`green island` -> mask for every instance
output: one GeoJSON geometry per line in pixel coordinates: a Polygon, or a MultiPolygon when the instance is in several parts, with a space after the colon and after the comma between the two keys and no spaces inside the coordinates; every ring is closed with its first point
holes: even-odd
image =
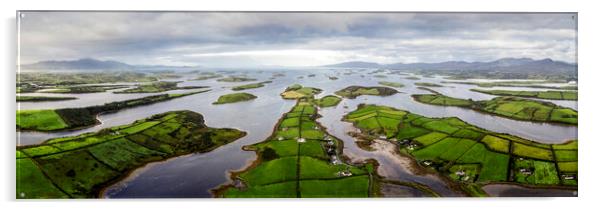
{"type": "Polygon", "coordinates": [[[106,92],[107,90],[111,90],[125,88],[130,87],[127,85],[88,85],[84,86],[57,86],[51,89],[38,91],[38,92],[45,93],[69,93],[74,94],[87,93],[91,93],[106,92]]]}
{"type": "Polygon", "coordinates": [[[372,87],[354,86],[350,86],[335,92],[335,94],[346,98],[353,99],[354,99],[359,96],[364,95],[389,96],[398,93],[398,91],[394,89],[387,87],[377,87],[379,86],[372,87]]]}
{"type": "Polygon", "coordinates": [[[420,80],[420,78],[415,76],[407,76],[409,77],[405,77],[405,79],[412,80],[420,80]]]}
{"type": "Polygon", "coordinates": [[[344,121],[352,122],[360,131],[358,135],[364,141],[370,142],[375,139],[387,140],[399,144],[401,154],[412,156],[421,167],[438,172],[456,183],[461,184],[463,190],[474,196],[487,196],[479,187],[491,183],[515,183],[535,187],[555,187],[571,189],[577,189],[577,140],[569,141],[563,144],[543,144],[511,135],[492,132],[467,123],[456,117],[442,118],[430,118],[385,106],[360,104],[356,110],[344,116],[344,121]]]}
{"type": "Polygon", "coordinates": [[[400,88],[404,87],[404,84],[399,83],[395,82],[382,81],[381,80],[378,84],[391,87],[400,88]]]}
{"type": "Polygon", "coordinates": [[[542,85],[542,84],[551,82],[549,81],[515,81],[493,82],[471,82],[449,81],[442,81],[442,83],[461,84],[471,85],[475,85],[479,87],[488,87],[486,88],[495,87],[517,87],[540,88],[552,89],[567,90],[576,90],[579,88],[575,85],[563,86],[552,86],[542,85]]]}
{"type": "Polygon", "coordinates": [[[342,99],[336,96],[332,95],[328,95],[318,99],[316,99],[312,100],[312,103],[320,107],[332,107],[336,106],[340,103],[342,99]]]}
{"type": "Polygon", "coordinates": [[[417,86],[428,87],[443,87],[442,85],[433,83],[423,82],[422,82],[413,83],[417,86]]]}
{"type": "Polygon", "coordinates": [[[514,96],[532,98],[546,99],[557,100],[578,100],[578,95],[576,91],[550,91],[552,90],[546,91],[524,91],[502,90],[492,90],[474,89],[470,89],[471,91],[488,94],[492,95],[505,96],[514,96]]]}
{"type": "Polygon", "coordinates": [[[387,78],[387,76],[385,75],[375,75],[372,77],[379,78],[387,78]]]}
{"type": "Polygon", "coordinates": [[[225,78],[219,79],[216,81],[225,82],[244,82],[251,81],[255,81],[258,79],[244,77],[230,76],[225,78]]]}
{"type": "Polygon", "coordinates": [[[209,86],[188,86],[180,87],[176,85],[180,82],[175,82],[159,81],[161,82],[156,82],[144,84],[137,85],[137,87],[121,91],[113,92],[116,93],[155,93],[168,91],[172,90],[195,89],[206,88],[209,86]]]}
{"type": "Polygon", "coordinates": [[[280,94],[284,99],[290,99],[309,98],[313,98],[313,96],[322,92],[322,90],[317,88],[309,87],[303,87],[302,85],[298,84],[294,84],[287,87],[284,92],[280,94]]]}
{"type": "Polygon", "coordinates": [[[558,123],[574,125],[577,125],[578,121],[578,112],[569,108],[559,106],[553,103],[526,99],[518,97],[506,96],[497,97],[490,100],[477,101],[455,98],[439,94],[418,94],[412,96],[416,101],[427,104],[445,106],[454,106],[467,108],[512,119],[518,120],[544,122],[558,123]]]}
{"type": "Polygon", "coordinates": [[[16,96],[16,101],[21,102],[33,102],[50,101],[54,101],[71,100],[78,99],[75,97],[58,97],[40,96],[16,96]]]}
{"type": "Polygon", "coordinates": [[[210,72],[204,72],[206,73],[201,73],[201,75],[192,80],[205,80],[214,79],[222,77],[222,75],[216,73],[210,72]]]}
{"type": "Polygon", "coordinates": [[[271,81],[265,81],[263,82],[255,83],[244,85],[236,86],[232,88],[232,90],[237,91],[251,89],[263,87],[266,86],[264,85],[273,82],[271,81]]]}
{"type": "Polygon", "coordinates": [[[131,124],[107,128],[94,133],[87,133],[76,136],[50,139],[40,144],[17,147],[16,156],[16,198],[90,198],[99,197],[104,188],[126,177],[134,170],[152,162],[162,161],[174,157],[196,152],[201,153],[208,152],[243,137],[247,133],[235,129],[223,128],[211,128],[206,126],[202,115],[191,111],[172,111],[139,120],[131,124]]]}
{"type": "Polygon", "coordinates": [[[108,103],[101,105],[77,108],[48,109],[44,110],[17,110],[16,115],[16,123],[17,129],[25,131],[49,131],[74,130],[98,124],[97,115],[106,112],[116,112],[123,109],[165,101],[181,97],[209,91],[208,90],[207,90],[179,94],[164,94],[151,96],[135,99],[108,103]]]}
{"type": "Polygon", "coordinates": [[[273,134],[264,141],[259,143],[243,147],[244,150],[255,151],[258,157],[247,169],[230,174],[235,184],[223,186],[213,192],[218,197],[231,197],[235,198],[250,197],[282,197],[286,198],[303,197],[368,197],[375,196],[377,186],[376,181],[375,166],[371,163],[356,165],[345,163],[342,158],[342,141],[326,133],[325,128],[314,120],[319,117],[316,107],[310,103],[310,98],[300,98],[294,107],[279,120],[274,129],[273,134]]]}
{"type": "Polygon", "coordinates": [[[243,101],[247,101],[252,100],[258,98],[255,95],[247,93],[231,93],[233,94],[228,94],[220,96],[216,102],[214,102],[212,103],[216,105],[221,104],[234,103],[243,101]]]}

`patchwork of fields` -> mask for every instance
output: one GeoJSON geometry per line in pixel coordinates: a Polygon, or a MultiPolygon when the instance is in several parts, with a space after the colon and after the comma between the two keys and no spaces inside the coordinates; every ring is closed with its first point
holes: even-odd
{"type": "Polygon", "coordinates": [[[475,89],[471,89],[471,91],[477,92],[494,95],[505,96],[515,96],[531,98],[547,99],[554,100],[578,100],[578,95],[576,91],[523,91],[501,90],[491,90],[475,89]]]}
{"type": "Polygon", "coordinates": [[[343,162],[340,155],[340,141],[324,131],[324,128],[314,121],[318,116],[316,107],[306,100],[300,100],[296,106],[289,112],[285,114],[276,126],[275,131],[271,137],[260,143],[245,147],[247,149],[256,151],[259,157],[253,166],[241,172],[235,174],[234,178],[243,181],[245,186],[230,186],[223,191],[223,197],[370,197],[371,193],[373,168],[372,164],[362,165],[350,165],[343,162]]]}
{"type": "Polygon", "coordinates": [[[95,133],[88,133],[77,136],[51,139],[41,144],[18,147],[16,152],[17,170],[17,198],[84,198],[97,197],[102,189],[126,175],[131,171],[148,163],[194,152],[207,152],[240,138],[247,133],[235,129],[219,128],[221,129],[205,127],[202,115],[189,111],[175,111],[156,115],[146,119],[137,121],[132,124],[108,128],[95,133]]]}
{"type": "Polygon", "coordinates": [[[351,122],[365,134],[374,138],[388,139],[399,143],[401,152],[413,156],[421,165],[435,170],[458,182],[468,185],[475,183],[482,184],[497,182],[512,182],[533,185],[556,186],[577,186],[577,140],[571,141],[564,144],[544,144],[505,134],[491,132],[466,123],[456,117],[446,118],[430,118],[385,106],[369,105],[362,104],[354,111],[345,116],[345,120],[351,122]]]}
{"type": "Polygon", "coordinates": [[[16,123],[17,129],[25,130],[46,131],[55,131],[69,129],[77,129],[93,125],[97,123],[96,115],[103,112],[116,111],[128,108],[160,102],[195,94],[210,91],[208,90],[177,94],[163,94],[134,99],[109,103],[102,105],[78,108],[67,108],[52,110],[17,110],[16,115],[16,123]]]}
{"type": "Polygon", "coordinates": [[[510,96],[497,97],[490,100],[476,101],[469,100],[450,97],[440,94],[419,94],[411,96],[417,101],[428,104],[446,106],[455,106],[469,108],[513,119],[531,121],[560,123],[573,125],[577,125],[578,121],[578,113],[573,109],[562,107],[552,103],[532,100],[510,96]]]}

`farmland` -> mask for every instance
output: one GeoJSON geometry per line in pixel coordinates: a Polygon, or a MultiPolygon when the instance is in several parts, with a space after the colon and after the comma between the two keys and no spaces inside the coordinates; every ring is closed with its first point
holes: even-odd
{"type": "Polygon", "coordinates": [[[313,103],[320,107],[330,107],[337,106],[340,102],[342,99],[336,96],[332,95],[328,95],[323,97],[322,98],[313,100],[313,103]]]}
{"type": "Polygon", "coordinates": [[[145,75],[147,74],[136,72],[121,72],[99,73],[47,73],[33,72],[31,73],[19,73],[17,86],[35,85],[42,87],[48,87],[65,86],[81,84],[109,83],[124,82],[150,82],[157,81],[156,77],[145,75]]]}
{"type": "Polygon", "coordinates": [[[335,93],[335,94],[346,98],[353,99],[359,96],[364,95],[388,96],[398,93],[398,91],[394,89],[387,87],[372,87],[354,86],[350,86],[336,92],[335,93]]]}
{"type": "Polygon", "coordinates": [[[244,101],[248,101],[257,98],[257,96],[247,93],[231,93],[233,94],[228,94],[220,96],[217,101],[212,104],[219,104],[234,103],[244,101]]]}
{"type": "Polygon", "coordinates": [[[401,83],[396,82],[380,81],[379,84],[382,85],[391,87],[400,88],[404,87],[405,86],[401,83]]]}
{"type": "Polygon", "coordinates": [[[309,87],[303,87],[302,85],[298,84],[294,84],[289,86],[284,90],[284,92],[280,94],[282,98],[287,99],[292,99],[309,98],[313,98],[313,96],[322,92],[322,90],[317,88],[309,87]]]}
{"type": "Polygon", "coordinates": [[[128,108],[155,103],[195,94],[205,92],[209,90],[179,94],[164,94],[144,97],[142,98],[109,103],[102,105],[77,108],[67,108],[52,110],[17,110],[16,117],[16,123],[17,129],[22,130],[49,131],[53,131],[79,129],[85,127],[97,124],[96,114],[97,115],[104,112],[113,112],[128,108]]]}
{"type": "Polygon", "coordinates": [[[236,86],[232,88],[232,90],[237,91],[249,89],[251,89],[263,87],[268,83],[270,83],[273,81],[264,81],[264,82],[248,84],[246,85],[236,86]]]}
{"type": "Polygon", "coordinates": [[[341,141],[325,132],[324,128],[315,121],[318,116],[316,107],[305,98],[300,100],[289,112],[285,113],[274,129],[274,133],[265,141],[244,147],[244,149],[255,151],[259,157],[251,166],[244,170],[233,174],[232,178],[241,182],[241,184],[225,186],[215,192],[220,197],[336,197],[367,197],[372,196],[373,179],[371,166],[347,164],[341,160],[341,141]]]}
{"type": "Polygon", "coordinates": [[[139,120],[131,124],[104,129],[95,133],[88,133],[77,136],[51,139],[37,145],[17,147],[17,175],[16,190],[17,198],[88,198],[97,197],[103,188],[127,176],[130,172],[151,162],[161,161],[173,157],[196,152],[207,152],[240,138],[247,133],[235,129],[221,128],[212,128],[205,126],[203,116],[197,113],[189,111],[174,111],[156,115],[146,119],[139,120]]]}
{"type": "Polygon", "coordinates": [[[458,84],[473,85],[480,87],[488,87],[486,88],[495,87],[517,87],[540,88],[552,89],[565,90],[576,90],[579,88],[573,85],[565,86],[555,86],[545,85],[545,83],[555,82],[553,81],[511,81],[489,82],[471,82],[451,81],[443,81],[442,83],[458,84]]]}
{"type": "Polygon", "coordinates": [[[121,91],[117,91],[113,93],[155,93],[168,91],[173,90],[190,89],[194,89],[207,88],[207,86],[187,86],[179,87],[177,84],[180,82],[173,82],[159,81],[161,82],[156,82],[144,84],[141,84],[134,88],[128,89],[121,91]]]}
{"type": "Polygon", "coordinates": [[[442,85],[433,83],[423,82],[422,82],[413,83],[417,86],[430,87],[443,87],[442,85]]]}
{"type": "Polygon", "coordinates": [[[517,183],[540,186],[577,186],[577,140],[571,141],[564,144],[543,144],[514,136],[488,131],[464,122],[457,118],[430,118],[385,106],[369,105],[361,104],[356,111],[351,112],[344,117],[345,121],[351,122],[365,135],[374,139],[378,138],[399,143],[401,153],[411,155],[423,167],[435,171],[463,185],[482,184],[502,182],[517,183]]]}
{"type": "Polygon", "coordinates": [[[230,77],[222,78],[217,80],[217,81],[224,82],[244,82],[250,81],[254,81],[258,80],[253,78],[241,77],[232,76],[230,77]]]}
{"type": "Polygon", "coordinates": [[[88,93],[92,93],[105,92],[108,90],[119,89],[128,87],[130,86],[122,85],[91,85],[87,86],[58,86],[54,88],[46,90],[41,90],[37,92],[44,93],[70,93],[75,94],[88,93]]]}
{"type": "Polygon", "coordinates": [[[422,103],[444,106],[455,106],[469,108],[479,111],[518,120],[557,123],[573,125],[577,125],[578,112],[573,109],[562,107],[552,103],[532,100],[517,97],[507,96],[497,97],[490,100],[476,101],[454,98],[439,94],[420,94],[412,96],[415,100],[422,103]]]}
{"type": "Polygon", "coordinates": [[[545,99],[556,100],[577,100],[578,96],[577,91],[523,91],[501,90],[491,90],[475,89],[471,89],[471,91],[483,93],[492,95],[505,96],[513,96],[531,98],[545,99]]]}
{"type": "Polygon", "coordinates": [[[49,101],[54,101],[73,100],[78,98],[72,97],[58,97],[40,96],[16,96],[16,101],[21,102],[30,102],[49,101]]]}

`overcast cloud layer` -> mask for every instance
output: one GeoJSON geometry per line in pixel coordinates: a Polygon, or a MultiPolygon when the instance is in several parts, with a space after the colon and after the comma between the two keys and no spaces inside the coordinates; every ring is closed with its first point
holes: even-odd
{"type": "Polygon", "coordinates": [[[214,13],[115,12],[25,12],[20,21],[21,63],[30,63],[45,60],[68,60],[88,57],[106,60],[114,60],[135,64],[192,65],[224,67],[236,67],[270,65],[295,66],[315,66],[350,61],[362,61],[383,63],[438,62],[453,60],[476,61],[489,61],[505,57],[527,57],[537,59],[549,58],[567,62],[575,62],[577,31],[575,14],[491,14],[443,13],[214,13]]]}

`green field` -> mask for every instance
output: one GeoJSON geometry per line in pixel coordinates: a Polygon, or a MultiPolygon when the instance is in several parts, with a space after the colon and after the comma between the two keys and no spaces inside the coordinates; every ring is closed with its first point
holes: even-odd
{"type": "Polygon", "coordinates": [[[265,86],[264,84],[270,83],[273,81],[264,81],[264,82],[248,84],[246,85],[236,86],[232,88],[232,90],[237,91],[249,89],[251,89],[263,87],[265,86]]]}
{"type": "Polygon", "coordinates": [[[488,82],[472,82],[450,81],[444,81],[441,83],[462,84],[471,85],[475,85],[479,87],[491,88],[492,87],[518,87],[541,88],[549,89],[566,90],[576,90],[579,88],[575,85],[561,86],[554,86],[544,85],[542,84],[549,83],[559,82],[557,81],[510,81],[488,82]]]}
{"type": "Polygon", "coordinates": [[[78,99],[75,97],[57,97],[39,96],[18,96],[20,95],[16,96],[16,101],[19,102],[29,102],[48,101],[54,101],[71,100],[78,99]]]}
{"type": "Polygon", "coordinates": [[[217,81],[224,82],[244,82],[251,81],[255,81],[258,79],[244,77],[230,76],[231,77],[222,78],[217,80],[217,81]]]}
{"type": "Polygon", "coordinates": [[[57,86],[52,89],[48,90],[42,90],[37,92],[48,93],[70,93],[74,94],[83,93],[88,93],[107,92],[105,91],[110,90],[124,88],[130,87],[126,85],[87,85],[85,86],[57,86]]]}
{"type": "Polygon", "coordinates": [[[168,91],[172,90],[191,89],[207,88],[207,86],[187,86],[179,87],[177,84],[180,82],[171,82],[162,81],[158,82],[155,82],[151,83],[141,84],[134,88],[113,92],[116,93],[155,93],[168,91]]]}
{"type": "Polygon", "coordinates": [[[143,97],[144,98],[132,99],[123,101],[113,102],[102,105],[77,108],[67,108],[52,110],[17,110],[16,115],[16,125],[18,129],[24,130],[47,131],[55,131],[69,129],[77,129],[93,125],[97,123],[96,115],[105,112],[113,112],[132,107],[151,104],[169,100],[181,97],[209,91],[210,90],[202,90],[204,91],[199,91],[177,94],[165,94],[143,97]]]}
{"type": "Polygon", "coordinates": [[[257,152],[259,158],[253,166],[235,174],[232,178],[242,180],[246,186],[242,188],[230,186],[217,191],[217,196],[230,197],[359,197],[369,197],[372,179],[368,174],[372,171],[365,165],[351,165],[340,161],[341,147],[341,141],[326,133],[324,128],[315,122],[316,114],[316,107],[309,101],[312,99],[300,99],[295,107],[285,114],[276,127],[277,129],[266,141],[244,147],[257,152]]]}
{"type": "Polygon", "coordinates": [[[313,103],[320,107],[332,107],[338,105],[342,99],[336,96],[332,95],[328,95],[319,99],[313,100],[313,103]]]}
{"type": "Polygon", "coordinates": [[[130,71],[98,73],[99,72],[73,73],[45,73],[37,71],[38,72],[33,72],[19,73],[17,76],[17,87],[23,91],[21,92],[32,92],[38,89],[47,88],[54,88],[58,86],[67,86],[85,84],[112,83],[123,82],[150,82],[157,81],[157,77],[150,76],[144,73],[130,71]]]}
{"type": "Polygon", "coordinates": [[[455,106],[468,108],[496,115],[518,120],[544,122],[560,123],[564,124],[577,125],[578,121],[578,112],[569,108],[561,107],[555,104],[548,102],[537,101],[513,96],[503,96],[494,98],[490,100],[476,101],[454,98],[439,94],[416,94],[411,96],[418,102],[429,104],[444,106],[455,106]]]}
{"type": "Polygon", "coordinates": [[[213,102],[213,104],[219,104],[234,103],[243,101],[247,101],[252,100],[257,98],[257,96],[247,93],[231,93],[233,94],[228,94],[220,96],[216,102],[213,102]]]}
{"type": "Polygon", "coordinates": [[[335,92],[335,94],[346,98],[353,99],[359,96],[364,95],[388,96],[398,93],[398,91],[394,89],[387,87],[372,87],[354,86],[350,86],[335,92]]]}
{"type": "Polygon", "coordinates": [[[32,130],[47,131],[64,129],[70,126],[66,123],[64,121],[59,114],[58,114],[53,110],[17,110],[16,117],[16,124],[18,129],[32,130]]]}
{"type": "Polygon", "coordinates": [[[408,154],[412,156],[423,166],[436,171],[467,186],[471,183],[484,184],[494,182],[515,182],[536,185],[576,185],[576,180],[561,182],[559,177],[577,176],[577,140],[571,141],[565,144],[543,144],[513,136],[487,131],[464,122],[457,118],[430,118],[385,106],[360,104],[356,110],[351,112],[344,117],[345,121],[352,122],[366,137],[374,139],[386,136],[387,140],[399,142],[401,146],[401,153],[408,154]]]}
{"type": "Polygon", "coordinates": [[[286,88],[284,92],[280,94],[284,99],[294,99],[309,98],[313,98],[313,96],[322,92],[322,90],[317,88],[309,87],[303,87],[302,85],[298,84],[293,84],[286,88]]]}
{"type": "Polygon", "coordinates": [[[423,82],[422,82],[413,83],[417,86],[430,87],[443,87],[442,85],[433,83],[423,82]]]}
{"type": "Polygon", "coordinates": [[[500,96],[514,96],[532,98],[546,99],[557,100],[578,100],[578,95],[576,91],[523,91],[501,90],[491,90],[475,89],[471,89],[471,91],[500,96]]]}
{"type": "Polygon", "coordinates": [[[160,161],[173,157],[196,152],[207,152],[240,138],[247,133],[233,129],[223,128],[218,129],[206,127],[203,118],[200,114],[189,111],[175,111],[152,116],[146,119],[136,121],[132,124],[104,129],[98,132],[48,140],[40,144],[17,147],[17,175],[16,192],[17,198],[89,198],[98,196],[101,189],[120,179],[129,172],[150,162],[160,161]]]}
{"type": "Polygon", "coordinates": [[[454,98],[439,94],[419,94],[417,95],[412,95],[412,96],[416,101],[429,104],[436,105],[449,106],[453,106],[468,107],[472,105],[472,102],[468,100],[456,98],[454,98]]]}
{"type": "Polygon", "coordinates": [[[404,84],[396,82],[380,81],[378,84],[386,86],[400,88],[404,87],[404,84]]]}

